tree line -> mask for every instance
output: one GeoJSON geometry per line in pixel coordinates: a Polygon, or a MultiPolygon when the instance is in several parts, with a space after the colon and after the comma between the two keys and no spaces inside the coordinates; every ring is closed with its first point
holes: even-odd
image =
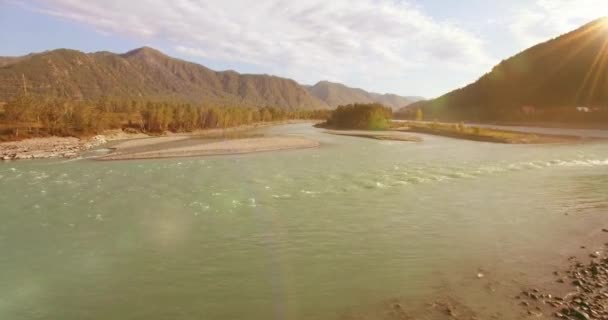
{"type": "Polygon", "coordinates": [[[58,98],[43,99],[26,95],[20,95],[0,106],[0,134],[10,135],[16,138],[20,136],[54,135],[75,136],[99,133],[109,129],[130,129],[148,133],[177,132],[188,132],[199,129],[226,128],[256,123],[300,119],[327,119],[330,110],[286,110],[273,107],[256,108],[244,107],[222,107],[202,104],[198,105],[177,102],[123,101],[104,98],[96,101],[80,101],[72,99],[58,98]]]}
{"type": "Polygon", "coordinates": [[[392,116],[392,110],[384,105],[376,103],[370,104],[352,104],[343,106],[339,106],[336,110],[332,112],[325,125],[326,127],[338,129],[352,129],[375,130],[381,130],[389,127],[392,116]]]}

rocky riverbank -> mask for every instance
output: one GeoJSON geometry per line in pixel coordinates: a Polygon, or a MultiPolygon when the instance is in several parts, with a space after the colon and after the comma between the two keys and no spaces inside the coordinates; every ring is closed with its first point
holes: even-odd
{"type": "MultiPolygon", "coordinates": [[[[589,256],[589,262],[580,262],[576,257],[569,258],[570,268],[564,272],[555,271],[554,275],[557,283],[563,286],[562,290],[565,294],[552,293],[534,288],[525,290],[515,298],[521,301],[521,305],[527,309],[528,314],[535,315],[551,314],[558,319],[586,320],[595,319],[608,319],[608,259],[607,250],[592,252],[589,256]]],[[[605,228],[604,232],[608,232],[605,228]]]]}
{"type": "Polygon", "coordinates": [[[0,160],[9,161],[13,160],[36,159],[61,158],[73,158],[77,157],[79,153],[107,143],[106,137],[102,135],[98,135],[91,138],[83,139],[72,137],[55,137],[35,138],[18,141],[0,143],[0,160]]]}
{"type": "MultiPolygon", "coordinates": [[[[89,138],[63,137],[46,137],[34,138],[17,141],[0,142],[0,161],[22,160],[29,159],[68,158],[76,158],[80,153],[112,141],[123,140],[131,140],[131,142],[126,142],[124,148],[128,146],[135,146],[140,147],[149,143],[154,144],[162,142],[178,141],[191,138],[224,139],[232,139],[243,136],[243,132],[270,126],[312,122],[308,120],[292,120],[263,123],[259,123],[224,129],[208,129],[185,133],[173,133],[167,132],[161,137],[139,132],[129,132],[118,129],[105,131],[103,135],[99,135],[89,138]]],[[[317,146],[309,143],[304,143],[297,141],[284,145],[283,141],[271,141],[276,145],[272,147],[264,146],[257,148],[248,146],[241,151],[242,145],[237,146],[236,150],[231,149],[226,151],[207,151],[203,153],[243,153],[280,149],[286,149],[317,146]]],[[[188,149],[188,152],[182,152],[188,156],[199,153],[188,149]]],[[[165,153],[158,157],[167,157],[165,153]]],[[[144,158],[150,158],[147,154],[144,158]]]]}

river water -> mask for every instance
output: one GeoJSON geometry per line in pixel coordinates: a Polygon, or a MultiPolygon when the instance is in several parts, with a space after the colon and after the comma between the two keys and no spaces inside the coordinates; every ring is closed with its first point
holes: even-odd
{"type": "Polygon", "coordinates": [[[270,133],[304,135],[321,141],[321,148],[233,156],[135,161],[101,162],[84,159],[0,163],[0,319],[260,319],[342,319],[348,314],[375,314],[374,308],[395,297],[413,305],[441,294],[451,294],[481,314],[501,309],[505,319],[513,315],[490,292],[516,290],[515,280],[539,279],[583,242],[601,236],[608,211],[608,144],[508,145],[474,142],[422,135],[424,143],[380,141],[325,134],[305,123],[271,128],[270,133]]]}

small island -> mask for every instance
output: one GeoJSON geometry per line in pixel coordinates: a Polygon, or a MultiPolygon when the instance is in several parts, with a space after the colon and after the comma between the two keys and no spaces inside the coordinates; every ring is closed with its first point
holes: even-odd
{"type": "Polygon", "coordinates": [[[333,111],[326,122],[319,125],[319,127],[331,129],[344,130],[387,130],[390,126],[392,115],[392,110],[389,108],[377,103],[371,104],[351,104],[337,107],[337,109],[333,111]]]}
{"type": "Polygon", "coordinates": [[[337,135],[357,137],[380,140],[386,140],[412,142],[419,142],[423,140],[419,137],[396,131],[386,130],[391,128],[392,110],[380,104],[375,103],[373,104],[352,104],[338,107],[335,111],[333,111],[327,121],[316,126],[327,129],[325,133],[337,135]]]}

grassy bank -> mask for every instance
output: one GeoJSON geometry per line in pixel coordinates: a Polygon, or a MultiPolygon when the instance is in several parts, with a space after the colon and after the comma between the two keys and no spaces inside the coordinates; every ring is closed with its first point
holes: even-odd
{"type": "Polygon", "coordinates": [[[560,143],[587,140],[579,137],[570,136],[547,135],[483,128],[461,124],[441,123],[432,123],[409,121],[411,122],[392,122],[393,129],[405,132],[411,132],[429,134],[453,138],[470,140],[475,141],[499,143],[514,144],[560,143]]]}

